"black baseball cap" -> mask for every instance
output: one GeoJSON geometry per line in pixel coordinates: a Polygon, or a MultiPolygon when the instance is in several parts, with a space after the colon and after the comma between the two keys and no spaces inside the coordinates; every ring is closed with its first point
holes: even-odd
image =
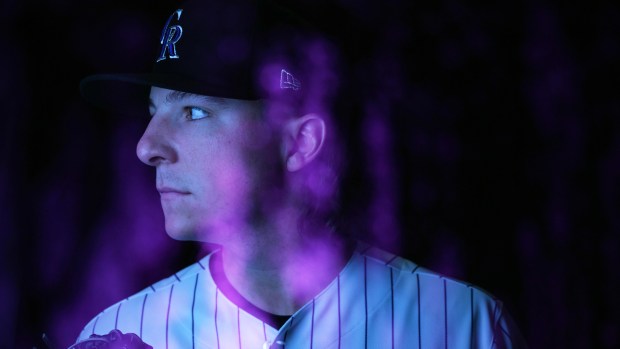
{"type": "Polygon", "coordinates": [[[80,90],[85,99],[99,106],[121,112],[130,105],[145,104],[151,86],[216,97],[249,100],[272,98],[282,98],[297,100],[304,95],[304,76],[313,73],[304,67],[308,63],[307,44],[316,38],[316,30],[296,14],[269,0],[255,1],[229,0],[225,1],[207,0],[188,0],[175,7],[162,22],[163,26],[160,37],[153,38],[154,53],[152,71],[147,73],[119,74],[99,74],[86,77],[80,82],[80,90]]]}

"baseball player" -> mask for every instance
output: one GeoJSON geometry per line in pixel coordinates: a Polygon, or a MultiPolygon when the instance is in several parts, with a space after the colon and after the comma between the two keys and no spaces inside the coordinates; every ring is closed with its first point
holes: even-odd
{"type": "Polygon", "coordinates": [[[330,94],[327,85],[335,68],[324,58],[327,45],[293,14],[268,2],[216,1],[189,0],[174,10],[166,20],[158,41],[152,74],[96,75],[84,79],[80,88],[86,99],[118,109],[131,100],[118,97],[118,83],[147,90],[151,119],[137,146],[138,159],[156,169],[156,187],[160,194],[167,234],[176,239],[211,243],[221,246],[196,263],[107,308],[85,325],[73,348],[94,347],[103,340],[120,343],[122,337],[134,347],[173,348],[524,348],[521,336],[501,303],[480,288],[431,272],[407,260],[361,242],[350,240],[329,222],[338,193],[338,174],[342,154],[337,146],[337,133],[329,111],[330,94]]]}

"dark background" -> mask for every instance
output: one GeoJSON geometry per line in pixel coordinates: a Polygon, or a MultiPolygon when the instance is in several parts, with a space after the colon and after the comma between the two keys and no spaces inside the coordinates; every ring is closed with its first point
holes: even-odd
{"type": "MultiPolygon", "coordinates": [[[[296,2],[309,17],[341,25],[342,33],[360,33],[347,39],[355,59],[352,70],[362,77],[358,127],[351,130],[361,140],[354,152],[368,198],[368,228],[376,243],[441,273],[477,284],[504,301],[532,348],[620,348],[620,137],[620,68],[620,6],[609,2],[576,3],[528,1],[517,2],[401,1],[365,2],[342,0],[330,2],[296,2]]],[[[40,345],[41,333],[47,333],[58,348],[68,347],[88,320],[107,306],[168,275],[205,253],[199,245],[173,241],[166,236],[152,171],[135,158],[135,145],[147,121],[144,117],[118,118],[85,104],[77,89],[80,78],[95,72],[131,72],[148,70],[154,45],[171,6],[160,1],[51,0],[34,3],[9,0],[0,5],[2,41],[0,48],[1,143],[0,154],[0,348],[29,348],[40,345]]]]}

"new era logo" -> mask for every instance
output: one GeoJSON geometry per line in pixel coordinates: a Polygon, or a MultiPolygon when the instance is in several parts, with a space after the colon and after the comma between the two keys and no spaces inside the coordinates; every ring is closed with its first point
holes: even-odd
{"type": "Polygon", "coordinates": [[[300,81],[295,78],[292,74],[283,69],[281,70],[280,87],[282,89],[292,89],[296,91],[300,89],[301,85],[300,81]]]}

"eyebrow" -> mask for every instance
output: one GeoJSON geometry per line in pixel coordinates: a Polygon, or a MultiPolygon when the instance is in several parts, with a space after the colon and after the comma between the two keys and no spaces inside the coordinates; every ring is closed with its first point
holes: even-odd
{"type": "MultiPolygon", "coordinates": [[[[225,98],[221,98],[217,97],[201,95],[193,93],[178,91],[171,91],[166,95],[165,99],[165,103],[175,103],[187,98],[193,98],[201,100],[204,103],[211,105],[215,105],[221,108],[227,107],[229,104],[225,98]]],[[[149,106],[154,106],[153,100],[149,97],[149,106]]]]}
{"type": "Polygon", "coordinates": [[[204,102],[212,104],[216,104],[221,106],[225,106],[228,104],[226,99],[222,98],[202,95],[191,93],[179,91],[170,91],[166,97],[166,102],[170,103],[179,101],[186,98],[195,98],[200,99],[204,102]]]}

